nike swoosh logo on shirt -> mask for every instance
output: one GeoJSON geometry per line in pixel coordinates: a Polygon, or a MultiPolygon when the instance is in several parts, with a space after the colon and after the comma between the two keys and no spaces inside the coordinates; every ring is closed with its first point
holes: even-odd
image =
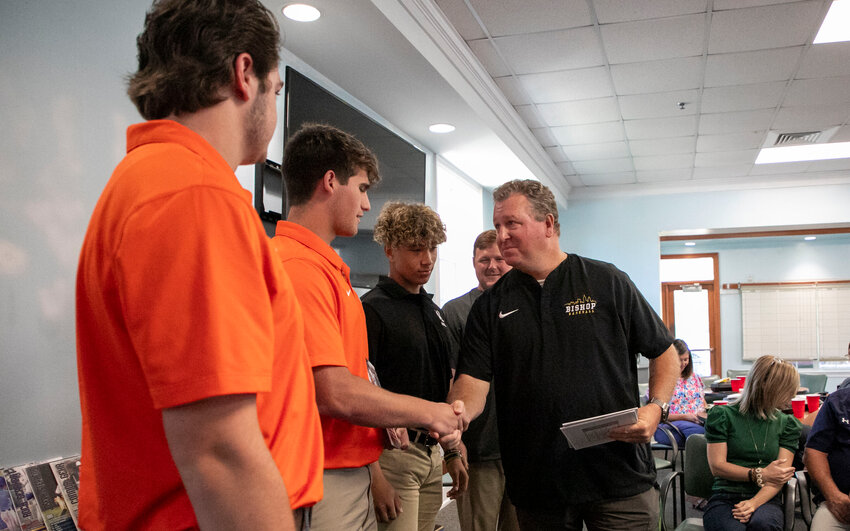
{"type": "Polygon", "coordinates": [[[506,317],[518,311],[518,308],[508,312],[499,312],[499,318],[501,319],[506,317]]]}

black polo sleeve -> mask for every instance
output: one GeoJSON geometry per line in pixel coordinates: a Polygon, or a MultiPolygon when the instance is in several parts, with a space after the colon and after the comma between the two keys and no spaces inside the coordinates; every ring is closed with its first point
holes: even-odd
{"type": "Polygon", "coordinates": [[[489,382],[492,380],[493,373],[492,360],[492,322],[489,311],[491,298],[491,293],[486,292],[476,300],[471,309],[464,328],[463,338],[460,349],[457,370],[458,374],[467,374],[475,378],[489,382]]]}
{"type": "Polygon", "coordinates": [[[635,355],[640,354],[646,358],[650,359],[658,357],[669,348],[673,340],[665,324],[637,288],[626,273],[618,270],[620,287],[626,307],[626,314],[628,319],[625,325],[630,353],[635,355]]]}

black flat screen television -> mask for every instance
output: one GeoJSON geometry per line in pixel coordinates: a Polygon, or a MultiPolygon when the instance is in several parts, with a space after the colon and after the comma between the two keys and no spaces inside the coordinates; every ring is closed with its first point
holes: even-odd
{"type": "MultiPolygon", "coordinates": [[[[399,200],[425,202],[426,156],[424,152],[331,93],[291,67],[285,67],[285,84],[284,139],[296,132],[304,123],[322,123],[335,126],[355,136],[370,148],[377,157],[382,181],[368,192],[372,210],[362,218],[357,236],[350,238],[336,238],[332,245],[351,269],[352,284],[357,287],[368,288],[374,287],[380,274],[386,274],[388,267],[382,248],[372,240],[375,219],[383,204],[390,200],[399,200]]],[[[277,219],[286,215],[285,198],[277,205],[273,190],[282,189],[282,184],[268,184],[274,180],[272,171],[264,167],[263,171],[256,171],[256,178],[265,180],[255,184],[255,198],[257,190],[264,191],[263,203],[256,206],[267,227],[277,219]]]]}

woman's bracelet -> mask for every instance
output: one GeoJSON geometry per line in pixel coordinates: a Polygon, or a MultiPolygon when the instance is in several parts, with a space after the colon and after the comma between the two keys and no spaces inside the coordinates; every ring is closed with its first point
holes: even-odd
{"type": "Polygon", "coordinates": [[[762,468],[749,469],[748,474],[749,480],[754,483],[760,488],[764,488],[764,483],[762,473],[762,468]]]}

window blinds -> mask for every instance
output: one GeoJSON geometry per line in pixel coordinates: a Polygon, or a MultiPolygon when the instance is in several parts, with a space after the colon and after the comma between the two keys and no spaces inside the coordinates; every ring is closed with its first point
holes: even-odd
{"type": "Polygon", "coordinates": [[[850,283],[812,284],[741,285],[742,311],[743,359],[753,360],[764,354],[774,355],[790,360],[846,360],[847,345],[850,340],[850,283]]]}

